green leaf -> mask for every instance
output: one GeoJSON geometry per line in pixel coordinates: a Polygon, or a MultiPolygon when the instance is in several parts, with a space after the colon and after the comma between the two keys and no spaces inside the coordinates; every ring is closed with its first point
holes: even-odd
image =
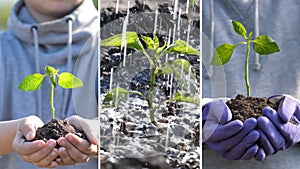
{"type": "Polygon", "coordinates": [[[191,66],[189,62],[190,61],[188,61],[184,59],[177,59],[172,62],[173,63],[173,67],[176,68],[180,68],[180,70],[181,70],[186,74],[190,73],[189,72],[189,68],[190,70],[191,66]]]}
{"type": "Polygon", "coordinates": [[[179,102],[193,103],[197,105],[201,104],[200,103],[200,101],[199,97],[192,95],[188,93],[180,92],[176,92],[174,98],[173,96],[172,100],[181,101],[179,102]]]}
{"type": "Polygon", "coordinates": [[[193,69],[188,61],[184,59],[176,59],[176,60],[169,62],[163,63],[165,64],[161,67],[159,67],[157,71],[160,71],[160,73],[165,74],[173,74],[175,79],[181,84],[181,86],[182,90],[187,91],[194,93],[196,90],[197,86],[196,81],[196,77],[193,69]]]}
{"type": "Polygon", "coordinates": [[[198,0],[190,0],[190,6],[196,5],[197,1],[198,0]]]}
{"type": "Polygon", "coordinates": [[[108,92],[105,96],[104,101],[103,99],[103,104],[107,104],[112,101],[113,101],[113,93],[112,92],[108,92]]]}
{"type": "Polygon", "coordinates": [[[164,66],[158,68],[157,71],[158,72],[162,73],[163,74],[170,74],[174,72],[174,69],[173,71],[172,67],[164,65],[164,66]]]}
{"type": "Polygon", "coordinates": [[[119,87],[118,88],[114,88],[110,91],[112,92],[108,92],[105,97],[103,101],[103,104],[106,105],[113,104],[110,106],[118,106],[122,101],[126,100],[129,96],[129,91],[123,88],[119,87]]]}
{"type": "Polygon", "coordinates": [[[155,54],[160,54],[165,48],[167,44],[164,42],[164,45],[162,47],[158,47],[155,52],[157,53],[155,54]]]}
{"type": "Polygon", "coordinates": [[[211,63],[212,65],[219,66],[225,64],[229,61],[236,46],[231,44],[223,44],[218,47],[217,47],[215,52],[214,53],[211,63]]]}
{"type": "Polygon", "coordinates": [[[154,49],[157,49],[159,46],[159,37],[158,39],[157,35],[154,34],[153,37],[154,45],[154,49]]]}
{"type": "Polygon", "coordinates": [[[62,87],[63,88],[73,88],[82,87],[83,85],[82,81],[78,78],[72,74],[67,72],[64,72],[58,75],[58,85],[62,87]]]}
{"type": "Polygon", "coordinates": [[[55,88],[56,86],[56,75],[51,75],[50,77],[50,81],[55,88]]]}
{"type": "Polygon", "coordinates": [[[167,48],[165,50],[170,53],[185,54],[195,55],[200,56],[200,52],[196,49],[187,44],[185,41],[181,40],[176,40],[174,44],[171,45],[167,48]]]}
{"type": "Polygon", "coordinates": [[[246,36],[247,32],[245,28],[242,23],[239,22],[234,20],[231,20],[232,25],[234,30],[235,30],[235,32],[242,36],[246,39],[246,36]]]}
{"type": "Polygon", "coordinates": [[[156,49],[155,46],[155,44],[152,38],[147,36],[142,36],[142,38],[146,45],[148,49],[152,50],[156,49]]]}
{"type": "Polygon", "coordinates": [[[50,76],[57,73],[59,70],[57,70],[51,66],[47,66],[45,67],[46,73],[49,77],[50,76]]]}
{"type": "Polygon", "coordinates": [[[151,37],[145,36],[141,36],[146,45],[148,49],[152,50],[156,50],[159,46],[159,40],[157,36],[155,35],[153,35],[153,40],[151,37]]]}
{"type": "Polygon", "coordinates": [[[42,83],[45,76],[46,75],[38,74],[31,74],[27,76],[26,76],[19,85],[18,88],[18,89],[26,91],[33,91],[39,89],[42,83]]]}
{"type": "Polygon", "coordinates": [[[271,54],[275,52],[279,52],[280,50],[279,46],[277,44],[271,37],[263,35],[260,35],[262,36],[258,36],[255,40],[252,41],[254,42],[253,47],[256,52],[261,55],[266,55],[271,54]]]}
{"type": "MultiPolygon", "coordinates": [[[[126,38],[127,49],[128,48],[133,48],[139,50],[144,50],[143,46],[140,41],[136,32],[126,32],[125,36],[126,38]]],[[[118,34],[113,36],[112,36],[108,38],[101,40],[101,45],[104,46],[110,46],[121,47],[122,43],[122,40],[123,34],[118,34]]]]}
{"type": "Polygon", "coordinates": [[[130,96],[132,94],[136,94],[140,96],[145,100],[147,100],[146,96],[141,92],[137,91],[134,91],[130,90],[129,92],[130,96]]]}
{"type": "Polygon", "coordinates": [[[187,74],[189,73],[191,66],[189,62],[190,61],[188,61],[184,59],[175,59],[177,60],[167,62],[161,67],[159,67],[159,70],[164,74],[168,74],[173,73],[177,71],[187,74]]]}
{"type": "Polygon", "coordinates": [[[154,43],[154,42],[151,37],[146,36],[142,36],[142,38],[146,45],[148,49],[153,49],[154,43]]]}
{"type": "Polygon", "coordinates": [[[252,39],[251,38],[253,34],[253,32],[251,31],[248,36],[248,39],[252,39]]]}

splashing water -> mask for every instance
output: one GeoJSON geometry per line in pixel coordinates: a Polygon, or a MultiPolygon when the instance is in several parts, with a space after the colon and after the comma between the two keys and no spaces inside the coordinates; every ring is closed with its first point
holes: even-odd
{"type": "Polygon", "coordinates": [[[173,20],[176,20],[177,18],[178,4],[178,0],[175,0],[174,9],[173,20]]]}
{"type": "Polygon", "coordinates": [[[188,15],[189,9],[190,0],[187,0],[186,12],[188,15]]]}
{"type": "Polygon", "coordinates": [[[187,33],[187,38],[186,43],[187,41],[186,51],[187,49],[189,44],[190,36],[190,27],[191,23],[190,25],[189,23],[187,33]]]}
{"type": "Polygon", "coordinates": [[[110,79],[109,90],[111,93],[112,89],[113,79],[113,75],[114,71],[112,67],[110,73],[110,79]]]}
{"type": "Polygon", "coordinates": [[[156,34],[157,25],[158,11],[157,9],[155,12],[154,28],[153,34],[156,34]]]}
{"type": "Polygon", "coordinates": [[[118,14],[119,8],[119,0],[117,0],[116,5],[116,14],[118,14]]]}
{"type": "Polygon", "coordinates": [[[181,33],[180,29],[181,17],[180,18],[181,14],[181,9],[180,7],[178,14],[179,18],[178,16],[177,25],[177,35],[179,41],[180,39],[180,31],[181,33]]]}
{"type": "Polygon", "coordinates": [[[123,48],[124,50],[123,66],[124,68],[126,64],[127,50],[127,46],[126,35],[128,23],[129,17],[129,13],[130,1],[128,1],[127,14],[125,18],[123,23],[122,34],[122,39],[121,52],[123,48]]]}

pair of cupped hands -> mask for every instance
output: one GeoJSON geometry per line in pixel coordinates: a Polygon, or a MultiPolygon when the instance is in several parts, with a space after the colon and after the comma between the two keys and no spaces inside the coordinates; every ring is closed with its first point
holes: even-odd
{"type": "Polygon", "coordinates": [[[277,99],[280,103],[277,111],[269,107],[263,108],[263,115],[256,119],[254,118],[249,118],[243,122],[239,120],[232,120],[232,113],[225,103],[227,99],[216,99],[210,102],[203,107],[202,116],[204,121],[203,132],[203,138],[205,143],[213,150],[226,159],[233,160],[248,160],[253,158],[259,161],[263,160],[268,156],[282,150],[286,149],[300,141],[300,105],[298,100],[289,95],[276,95],[271,98],[277,99]]]}
{"type": "Polygon", "coordinates": [[[68,165],[74,165],[78,163],[83,163],[89,161],[90,157],[97,155],[97,147],[98,143],[97,138],[97,133],[95,128],[96,124],[96,120],[85,119],[77,115],[64,119],[74,126],[79,129],[84,131],[87,136],[89,141],[83,139],[73,134],[69,134],[56,140],[51,139],[46,142],[42,140],[30,141],[35,138],[37,128],[43,126],[44,124],[42,120],[36,116],[29,116],[23,119],[21,124],[19,125],[19,129],[16,133],[12,146],[15,152],[17,152],[22,160],[31,164],[39,167],[52,168],[59,166],[68,165]],[[57,144],[61,147],[55,148],[57,144]]]}

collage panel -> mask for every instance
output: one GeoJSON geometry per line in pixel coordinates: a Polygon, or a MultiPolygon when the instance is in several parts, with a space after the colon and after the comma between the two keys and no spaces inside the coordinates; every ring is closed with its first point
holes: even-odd
{"type": "Polygon", "coordinates": [[[0,0],[0,7],[1,12],[0,21],[0,118],[0,169],[35,169],[48,168],[67,169],[98,168],[99,126],[97,103],[97,93],[96,89],[98,62],[98,35],[100,27],[100,19],[98,9],[98,1],[86,0],[74,0],[60,1],[46,0],[42,1],[30,0],[12,0],[6,1],[0,0]]]}
{"type": "Polygon", "coordinates": [[[100,0],[100,28],[100,96],[99,100],[100,112],[100,158],[101,168],[126,168],[139,169],[143,168],[156,169],[181,169],[185,168],[194,169],[201,167],[200,122],[200,80],[200,11],[199,2],[191,1],[121,1],[110,3],[100,0]]]}
{"type": "Polygon", "coordinates": [[[111,1],[99,0],[67,0],[63,1],[43,0],[0,0],[0,153],[0,169],[37,169],[46,168],[69,169],[214,169],[258,168],[262,169],[285,168],[297,169],[299,165],[300,117],[300,80],[298,56],[299,36],[299,14],[300,0],[243,0],[239,1],[231,0],[115,0],[111,1]]]}
{"type": "Polygon", "coordinates": [[[214,1],[203,1],[203,32],[210,40],[214,48],[212,54],[207,56],[203,53],[202,93],[203,113],[203,159],[202,168],[207,169],[230,169],[243,168],[247,169],[254,168],[266,169],[273,168],[283,168],[287,167],[295,169],[299,167],[299,137],[299,82],[298,55],[299,49],[293,46],[299,45],[299,2],[292,0],[287,1],[273,0],[252,0],[234,1],[230,0],[214,1]]]}

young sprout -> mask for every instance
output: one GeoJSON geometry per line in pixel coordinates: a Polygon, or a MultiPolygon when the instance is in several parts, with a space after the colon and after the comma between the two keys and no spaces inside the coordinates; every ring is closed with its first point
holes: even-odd
{"type": "Polygon", "coordinates": [[[19,85],[18,89],[23,90],[28,92],[38,90],[42,84],[46,76],[50,78],[51,86],[50,98],[49,102],[51,107],[52,117],[52,119],[55,119],[54,95],[54,90],[58,84],[60,87],[68,89],[82,87],[83,85],[82,81],[74,75],[70,73],[66,72],[58,73],[59,71],[50,66],[46,66],[45,69],[46,73],[44,74],[37,73],[26,76],[19,85]]]}
{"type": "Polygon", "coordinates": [[[211,64],[217,66],[223,65],[227,63],[230,59],[235,48],[241,45],[246,45],[247,47],[246,55],[245,60],[245,81],[247,92],[247,96],[250,96],[249,69],[248,64],[248,62],[251,49],[251,43],[253,43],[253,48],[255,52],[261,55],[268,55],[280,51],[280,49],[276,42],[270,37],[265,35],[261,35],[255,38],[256,39],[251,39],[252,35],[251,31],[248,35],[247,31],[243,25],[243,24],[237,21],[231,20],[232,25],[235,32],[241,36],[242,36],[245,41],[234,44],[226,43],[221,45],[217,47],[212,59],[211,64]]]}
{"type": "MultiPolygon", "coordinates": [[[[116,106],[122,101],[128,98],[130,94],[137,94],[147,101],[150,114],[150,119],[152,124],[157,125],[154,113],[158,107],[153,105],[153,96],[154,92],[155,78],[158,73],[163,74],[172,74],[179,80],[183,87],[183,88],[187,88],[189,86],[190,93],[195,93],[197,87],[195,82],[196,78],[194,74],[190,73],[191,74],[190,78],[192,82],[188,85],[188,81],[184,79],[182,73],[189,74],[189,70],[193,70],[190,64],[187,60],[183,59],[177,59],[163,63],[160,62],[161,58],[168,53],[182,54],[195,55],[200,56],[200,52],[196,49],[192,47],[182,40],[177,40],[172,44],[168,46],[166,42],[161,46],[159,44],[159,38],[154,33],[152,37],[141,35],[140,39],[136,32],[125,32],[127,49],[128,48],[134,49],[141,52],[147,59],[149,63],[150,75],[150,82],[148,92],[148,96],[146,96],[142,93],[138,91],[128,90],[121,88],[115,88],[108,92],[105,97],[103,103],[104,105],[108,105],[112,103],[116,106]],[[144,47],[141,42],[144,42],[146,49],[144,47]]],[[[170,100],[187,102],[199,103],[199,99],[195,96],[191,96],[187,94],[186,90],[182,91],[177,91],[174,95],[170,100]]],[[[122,43],[122,34],[118,34],[110,37],[101,41],[101,46],[108,46],[121,47],[122,43]]]]}

